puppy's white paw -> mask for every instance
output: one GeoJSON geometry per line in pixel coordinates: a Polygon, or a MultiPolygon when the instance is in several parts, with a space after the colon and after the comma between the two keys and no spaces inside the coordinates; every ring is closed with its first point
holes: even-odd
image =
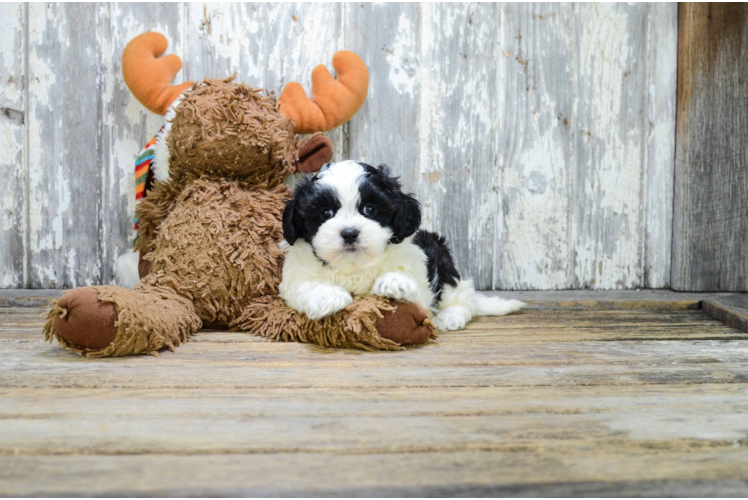
{"type": "Polygon", "coordinates": [[[464,308],[460,307],[450,307],[439,312],[435,319],[435,324],[439,330],[450,331],[461,330],[465,328],[467,323],[471,318],[468,311],[464,308]]]}
{"type": "Polygon", "coordinates": [[[418,295],[418,284],[413,278],[396,272],[388,272],[379,277],[376,281],[373,288],[372,293],[381,296],[396,300],[410,302],[415,300],[418,295]]]}
{"type": "Polygon", "coordinates": [[[341,287],[332,287],[318,288],[314,294],[310,294],[310,297],[303,307],[305,313],[309,319],[315,320],[335,313],[350,305],[353,299],[350,293],[341,287]]]}

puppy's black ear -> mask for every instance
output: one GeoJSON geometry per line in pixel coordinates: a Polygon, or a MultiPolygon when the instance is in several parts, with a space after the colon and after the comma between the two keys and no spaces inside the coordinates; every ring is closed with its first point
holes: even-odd
{"type": "Polygon", "coordinates": [[[394,234],[390,241],[393,243],[399,243],[416,232],[420,226],[421,220],[421,212],[419,203],[413,194],[406,194],[398,193],[397,209],[394,215],[393,224],[394,234]]]}
{"type": "Polygon", "coordinates": [[[284,239],[292,246],[298,238],[303,238],[304,234],[303,225],[297,213],[296,203],[295,199],[291,199],[286,202],[286,205],[283,215],[283,229],[284,239]]]}
{"type": "Polygon", "coordinates": [[[385,164],[381,164],[377,167],[380,174],[385,177],[389,177],[390,167],[389,167],[385,164]]]}

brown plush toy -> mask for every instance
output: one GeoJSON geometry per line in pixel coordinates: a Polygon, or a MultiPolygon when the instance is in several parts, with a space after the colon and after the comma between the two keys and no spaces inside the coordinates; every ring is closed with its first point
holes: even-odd
{"type": "Polygon", "coordinates": [[[361,58],[350,52],[337,52],[333,59],[337,80],[321,65],[312,74],[312,99],[308,98],[298,82],[287,85],[278,99],[228,79],[169,85],[182,65],[177,55],[161,56],[168,46],[164,36],[150,31],[133,39],[123,53],[123,74],[132,93],[150,110],[168,117],[154,144],[155,176],[148,184],[148,194],[138,203],[139,235],[135,248],[140,254],[140,282],[131,289],[114,286],[97,286],[74,289],[64,294],[51,308],[44,331],[47,340],[57,339],[63,347],[88,356],[119,356],[173,349],[203,326],[239,329],[275,340],[309,342],[321,345],[391,350],[407,345],[427,342],[435,328],[420,305],[390,302],[380,297],[359,297],[339,314],[314,321],[288,308],[277,295],[284,255],[279,245],[282,240],[282,211],[291,191],[282,182],[294,171],[313,172],[332,159],[332,144],[322,134],[299,140],[295,134],[325,132],[349,120],[362,105],[368,89],[368,72],[361,58]]]}

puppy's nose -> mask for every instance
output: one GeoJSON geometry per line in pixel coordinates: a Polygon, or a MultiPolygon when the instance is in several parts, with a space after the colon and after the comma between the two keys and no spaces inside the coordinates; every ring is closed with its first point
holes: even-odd
{"type": "Polygon", "coordinates": [[[355,243],[360,233],[358,229],[352,228],[348,228],[341,231],[341,236],[346,244],[350,244],[355,243]]]}

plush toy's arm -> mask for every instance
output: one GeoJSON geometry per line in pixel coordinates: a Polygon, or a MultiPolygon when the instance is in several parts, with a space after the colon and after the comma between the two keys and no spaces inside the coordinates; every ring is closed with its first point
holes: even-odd
{"type": "Polygon", "coordinates": [[[369,350],[398,350],[408,345],[422,344],[436,338],[435,327],[424,310],[418,304],[391,302],[383,298],[374,296],[355,297],[351,304],[337,314],[314,320],[289,308],[280,297],[268,295],[250,302],[239,317],[233,321],[232,328],[279,341],[306,342],[328,347],[345,347],[369,350]]]}

